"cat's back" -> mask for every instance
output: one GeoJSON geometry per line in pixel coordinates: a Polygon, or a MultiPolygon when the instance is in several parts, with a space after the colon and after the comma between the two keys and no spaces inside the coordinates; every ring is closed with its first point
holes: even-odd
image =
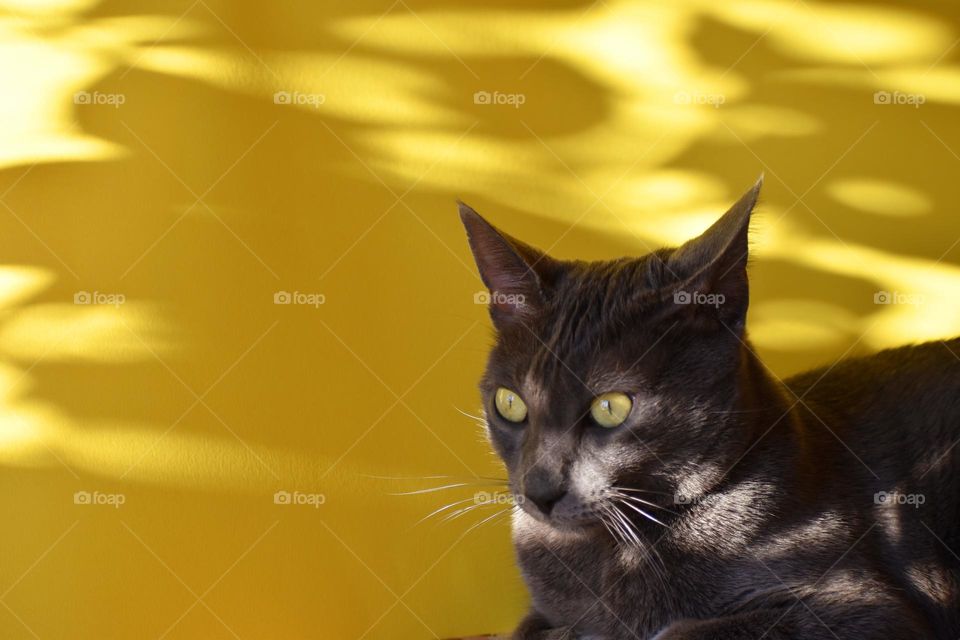
{"type": "Polygon", "coordinates": [[[868,357],[851,359],[786,380],[786,384],[794,394],[806,449],[805,467],[823,483],[821,499],[830,503],[828,508],[847,513],[848,520],[870,523],[877,544],[861,543],[861,550],[888,567],[899,588],[912,594],[939,628],[960,630],[960,590],[960,572],[953,549],[960,549],[960,338],[886,350],[868,357]]]}
{"type": "Polygon", "coordinates": [[[849,454],[857,456],[868,474],[881,482],[915,480],[958,482],[960,463],[960,338],[946,341],[937,341],[885,350],[866,357],[848,359],[789,379],[786,384],[796,397],[791,399],[805,419],[809,438],[821,448],[842,446],[849,454]]]}
{"type": "Polygon", "coordinates": [[[787,380],[786,385],[797,397],[789,399],[811,412],[815,421],[822,421],[862,446],[865,456],[886,455],[886,450],[894,446],[901,455],[910,452],[919,453],[936,449],[943,453],[960,439],[960,337],[945,341],[936,341],[885,350],[869,356],[844,360],[833,365],[804,373],[787,380]]]}

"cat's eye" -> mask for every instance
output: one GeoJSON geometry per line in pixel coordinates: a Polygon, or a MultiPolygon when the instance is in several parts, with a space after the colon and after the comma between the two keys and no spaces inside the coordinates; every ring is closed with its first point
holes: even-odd
{"type": "Polygon", "coordinates": [[[632,400],[625,394],[617,392],[609,392],[601,395],[595,398],[591,406],[591,414],[594,421],[599,425],[606,428],[613,428],[618,426],[624,422],[630,413],[632,406],[632,400]]]}
{"type": "Polygon", "coordinates": [[[527,406],[517,393],[504,387],[497,388],[495,396],[495,405],[498,412],[505,420],[515,423],[520,423],[527,417],[527,406]]]}

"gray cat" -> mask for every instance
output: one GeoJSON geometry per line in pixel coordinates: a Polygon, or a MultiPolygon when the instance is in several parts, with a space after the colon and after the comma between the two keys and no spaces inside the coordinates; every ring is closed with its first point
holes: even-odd
{"type": "Polygon", "coordinates": [[[759,361],[746,336],[748,223],[760,189],[760,181],[702,235],[678,248],[604,262],[560,261],[498,231],[465,204],[459,208],[482,279],[491,292],[489,310],[498,335],[480,385],[492,444],[508,468],[511,490],[520,505],[512,525],[516,554],[533,599],[532,609],[513,635],[518,640],[573,638],[681,640],[956,639],[960,636],[960,403],[960,339],[898,348],[804,374],[781,383],[759,361]]]}

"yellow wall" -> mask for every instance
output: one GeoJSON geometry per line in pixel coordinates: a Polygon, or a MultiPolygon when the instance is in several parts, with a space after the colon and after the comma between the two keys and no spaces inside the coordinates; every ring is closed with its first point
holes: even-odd
{"type": "Polygon", "coordinates": [[[679,241],[701,230],[764,170],[767,184],[756,227],[751,326],[757,347],[780,376],[850,353],[954,334],[960,324],[960,113],[960,11],[932,2],[821,3],[806,0],[556,1],[155,2],[0,0],[0,510],[0,635],[4,638],[421,638],[509,628],[526,607],[502,517],[465,532],[497,509],[485,506],[450,522],[415,522],[443,503],[469,499],[480,487],[393,496],[463,478],[503,475],[469,414],[479,411],[475,385],[491,335],[484,308],[472,302],[479,285],[454,209],[459,196],[505,229],[562,257],[607,258],[679,241]],[[320,507],[273,504],[276,490],[324,494],[320,507]],[[320,306],[273,304],[277,290],[324,295],[320,306]],[[523,94],[522,106],[474,104],[476,91],[523,94]],[[124,496],[122,506],[74,504],[77,491],[124,496]],[[73,303],[81,291],[124,295],[122,305],[73,303]],[[299,105],[274,103],[276,91],[298,92],[299,105]],[[900,294],[896,305],[873,304],[880,290],[900,294]],[[877,104],[876,91],[920,104],[877,104]]]}

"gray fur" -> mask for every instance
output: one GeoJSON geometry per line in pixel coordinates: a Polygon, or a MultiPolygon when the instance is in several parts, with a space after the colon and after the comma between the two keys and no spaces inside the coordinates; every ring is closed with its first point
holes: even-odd
{"type": "Polygon", "coordinates": [[[484,282],[494,292],[513,294],[513,298],[493,297],[490,312],[498,334],[481,385],[491,442],[508,467],[511,488],[523,508],[513,520],[517,558],[532,596],[533,609],[513,635],[519,640],[570,638],[661,640],[957,639],[960,634],[960,445],[960,339],[890,350],[780,382],[769,374],[750,347],[744,323],[749,299],[746,270],[748,222],[760,188],[759,182],[707,232],[679,248],[660,250],[647,256],[592,263],[559,261],[499,232],[465,204],[460,211],[484,282]],[[593,397],[611,390],[631,395],[634,406],[626,423],[610,431],[593,423],[588,410],[593,397]],[[530,409],[525,424],[508,423],[495,410],[492,396],[501,385],[519,393],[530,409]],[[723,297],[722,304],[677,304],[682,291],[723,297]],[[611,486],[627,490],[647,503],[619,499],[611,486]],[[622,513],[620,525],[611,528],[612,508],[622,513]],[[557,501],[546,514],[536,502],[557,501]]]}

